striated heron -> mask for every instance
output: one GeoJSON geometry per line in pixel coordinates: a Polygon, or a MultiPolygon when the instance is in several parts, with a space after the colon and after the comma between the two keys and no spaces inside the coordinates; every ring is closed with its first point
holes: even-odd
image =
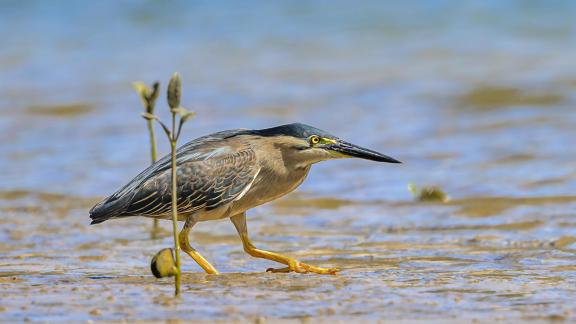
{"type": "MultiPolygon", "coordinates": [[[[246,222],[246,211],[250,209],[283,196],[297,188],[304,180],[313,164],[325,160],[354,157],[380,162],[401,163],[388,156],[344,141],[324,131],[304,124],[296,123],[260,130],[231,130],[219,132],[195,139],[179,148],[177,152],[177,175],[178,195],[177,200],[179,220],[185,223],[179,235],[181,249],[189,255],[209,274],[218,274],[217,270],[189,244],[189,232],[196,222],[230,218],[240,236],[245,251],[252,256],[282,263],[288,267],[278,269],[268,269],[273,272],[288,272],[328,274],[335,274],[338,269],[315,267],[286,256],[256,248],[249,239],[246,222]]],[[[142,216],[163,219],[171,219],[171,199],[170,156],[166,156],[149,167],[122,188],[93,207],[90,211],[91,224],[101,223],[109,219],[136,216],[142,216]]]]}

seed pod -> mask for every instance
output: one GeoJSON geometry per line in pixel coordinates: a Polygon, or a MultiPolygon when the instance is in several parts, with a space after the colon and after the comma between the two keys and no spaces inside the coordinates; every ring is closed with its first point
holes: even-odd
{"type": "Polygon", "coordinates": [[[172,77],[169,82],[167,93],[167,98],[169,106],[171,109],[175,109],[179,107],[180,106],[181,94],[181,81],[180,77],[178,73],[174,73],[172,77]]]}

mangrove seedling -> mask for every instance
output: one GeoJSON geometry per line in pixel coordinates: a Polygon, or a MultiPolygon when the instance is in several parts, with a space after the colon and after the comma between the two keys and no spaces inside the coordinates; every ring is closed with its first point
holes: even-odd
{"type": "MultiPolygon", "coordinates": [[[[133,87],[139,95],[142,101],[142,103],[145,109],[145,113],[152,115],[154,115],[154,112],[156,101],[159,95],[160,86],[159,82],[155,82],[152,86],[152,88],[150,88],[142,82],[133,82],[133,87]]],[[[157,161],[157,155],[155,131],[154,129],[153,120],[145,117],[144,118],[146,121],[149,134],[150,150],[151,164],[157,161]]],[[[159,219],[153,219],[153,226],[151,234],[152,239],[157,238],[160,230],[159,223],[159,219]]]]}
{"type": "MultiPolygon", "coordinates": [[[[147,112],[142,114],[144,118],[151,121],[155,119],[161,126],[169,140],[171,149],[171,205],[174,245],[174,270],[168,273],[169,276],[172,272],[175,277],[175,295],[179,295],[180,291],[181,274],[180,257],[180,246],[178,238],[178,222],[177,199],[178,195],[177,190],[177,174],[176,155],[177,143],[184,123],[196,114],[191,112],[180,106],[181,94],[181,80],[178,73],[174,73],[169,83],[167,91],[167,99],[171,115],[171,129],[167,126],[155,115],[147,112]],[[179,118],[178,124],[177,117],[179,118]]],[[[160,254],[167,253],[162,250],[154,258],[152,264],[152,268],[165,265],[159,260],[166,260],[160,254]]],[[[155,269],[159,270],[153,274],[162,274],[161,269],[155,269]]],[[[169,268],[171,263],[168,263],[169,268]]]]}

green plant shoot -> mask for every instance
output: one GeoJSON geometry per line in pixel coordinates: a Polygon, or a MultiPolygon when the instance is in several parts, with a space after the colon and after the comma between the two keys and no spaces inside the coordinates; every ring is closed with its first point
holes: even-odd
{"type": "MultiPolygon", "coordinates": [[[[159,95],[160,85],[158,81],[153,84],[151,89],[147,87],[144,83],[140,82],[134,82],[132,85],[139,95],[142,101],[146,113],[153,115],[155,107],[156,101],[159,95]]],[[[157,159],[156,139],[154,127],[152,119],[145,118],[147,122],[147,126],[149,134],[151,163],[152,165],[157,159]]],[[[151,235],[153,239],[156,238],[159,231],[159,227],[158,220],[154,218],[153,222],[153,226],[151,235]]]]}
{"type": "Polygon", "coordinates": [[[162,127],[170,142],[171,150],[171,175],[172,221],[173,227],[175,268],[173,272],[175,277],[175,294],[177,297],[180,293],[181,274],[180,259],[180,247],[178,237],[178,223],[177,200],[178,195],[177,190],[177,174],[176,155],[177,143],[184,123],[196,114],[191,112],[180,106],[181,94],[181,80],[179,74],[175,73],[170,80],[167,91],[167,99],[171,114],[171,129],[167,126],[155,115],[147,112],[142,114],[144,118],[151,121],[156,120],[162,127]],[[177,125],[177,117],[180,118],[177,125]]]}

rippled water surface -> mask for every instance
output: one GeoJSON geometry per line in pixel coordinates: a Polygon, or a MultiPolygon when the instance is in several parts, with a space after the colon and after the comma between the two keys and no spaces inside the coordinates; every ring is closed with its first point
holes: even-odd
{"type": "MultiPolygon", "coordinates": [[[[158,320],[163,319],[204,320],[368,321],[379,320],[576,320],[576,108],[576,28],[576,5],[572,2],[485,1],[476,5],[453,1],[395,2],[366,1],[359,5],[344,1],[212,3],[179,1],[159,2],[4,1],[0,3],[0,153],[0,321],[158,320]],[[199,114],[183,131],[187,140],[218,130],[233,128],[260,128],[297,121],[317,126],[351,142],[372,148],[404,161],[402,165],[384,165],[361,160],[331,161],[314,166],[306,182],[293,194],[249,212],[248,227],[256,246],[288,254],[312,264],[343,269],[337,276],[264,273],[275,263],[246,256],[232,225],[227,220],[198,224],[191,235],[192,244],[223,273],[218,276],[206,275],[184,255],[183,297],[172,300],[172,279],[154,279],[148,265],[155,252],[172,244],[170,235],[151,240],[149,219],[131,218],[89,226],[88,208],[126,182],[149,164],[147,135],[138,98],[129,85],[132,80],[165,81],[176,69],[184,76],[184,105],[199,114]],[[451,198],[446,202],[416,202],[407,184],[441,187],[451,198]]],[[[163,137],[159,137],[160,152],[169,151],[163,137]]],[[[167,117],[164,104],[158,113],[167,117]]]]}

